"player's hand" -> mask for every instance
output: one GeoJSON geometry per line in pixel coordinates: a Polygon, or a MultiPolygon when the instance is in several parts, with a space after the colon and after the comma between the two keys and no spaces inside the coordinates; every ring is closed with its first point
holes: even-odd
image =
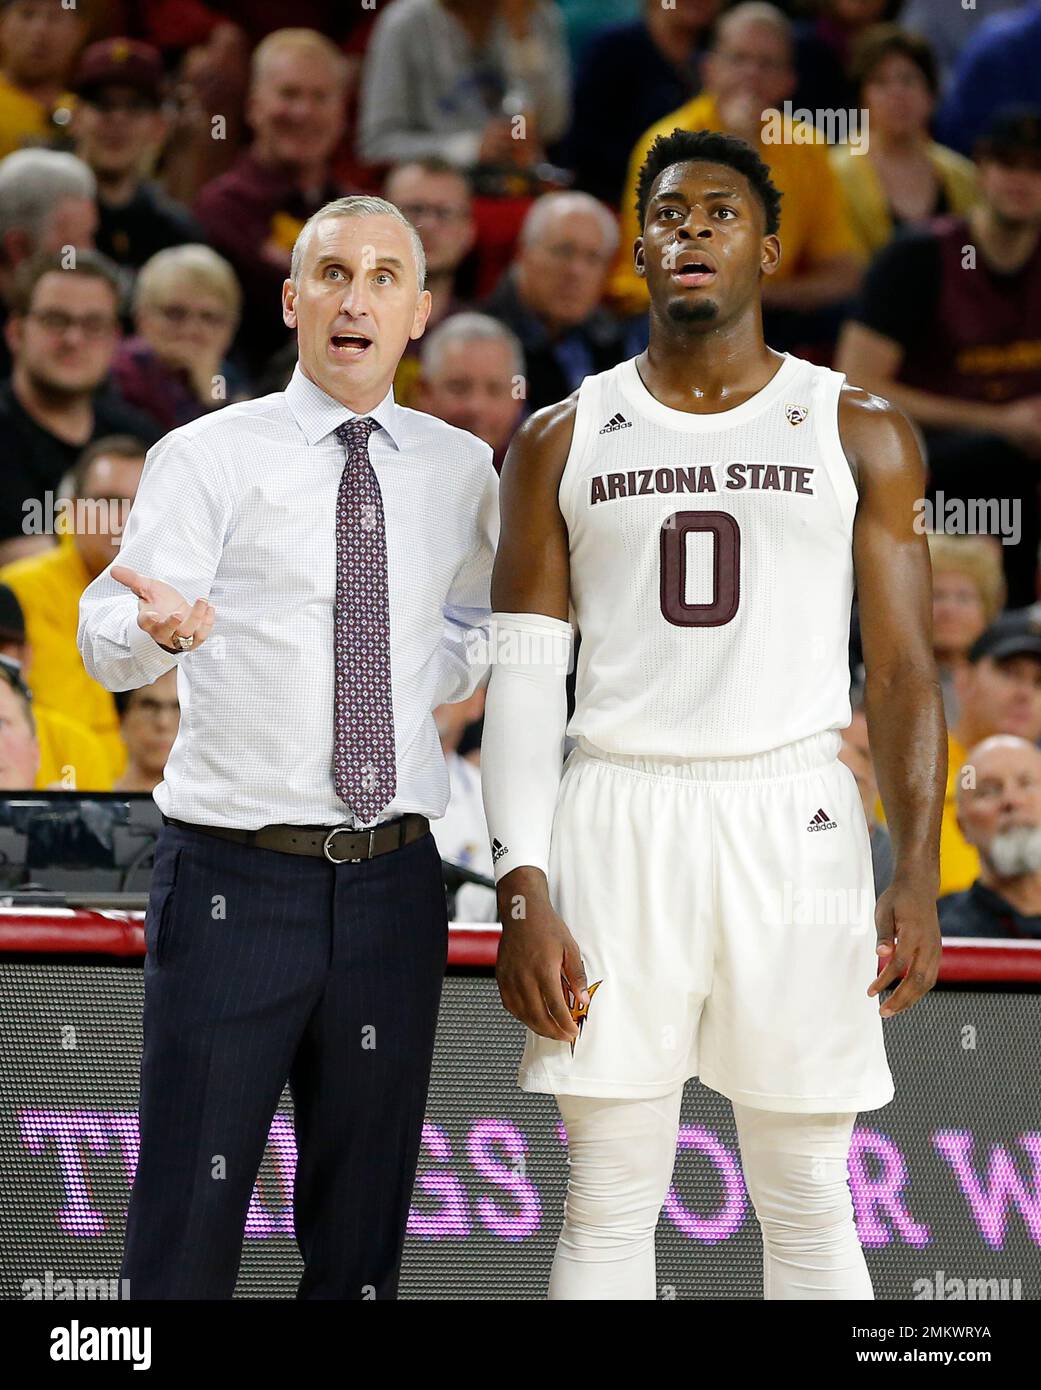
{"type": "Polygon", "coordinates": [[[153,638],[167,652],[181,654],[174,640],[175,635],[195,637],[191,651],[198,650],[212,629],[215,618],[215,608],[202,598],[190,605],[176,589],[162,581],[142,576],[128,566],[116,564],[110,572],[113,579],[129,588],[139,599],[138,626],[153,638]]]}
{"type": "Polygon", "coordinates": [[[525,865],[504,876],[497,888],[503,926],[496,966],[496,977],[504,1008],[538,1035],[552,1040],[570,1042],[578,1038],[579,1030],[567,1001],[565,980],[579,1007],[588,1007],[587,982],[578,946],[562,919],[551,907],[544,874],[525,865]]]}
{"type": "Polygon", "coordinates": [[[909,1008],[933,988],[937,978],[942,948],[935,893],[906,881],[895,880],[877,901],[875,917],[880,972],[867,990],[868,995],[874,997],[897,981],[902,981],[880,1008],[881,1017],[888,1017],[909,1008]]]}

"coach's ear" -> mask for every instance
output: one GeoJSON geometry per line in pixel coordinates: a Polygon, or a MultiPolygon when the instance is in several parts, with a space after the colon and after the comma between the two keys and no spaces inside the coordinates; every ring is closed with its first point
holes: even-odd
{"type": "Polygon", "coordinates": [[[283,284],[282,291],[282,300],[283,318],[286,325],[291,328],[297,328],[297,319],[295,307],[295,302],[297,295],[296,287],[292,280],[286,279],[283,284]]]}
{"type": "Polygon", "coordinates": [[[645,263],[645,255],[643,239],[642,236],[637,238],[634,244],[634,268],[636,272],[641,278],[645,277],[646,272],[645,263]]]}

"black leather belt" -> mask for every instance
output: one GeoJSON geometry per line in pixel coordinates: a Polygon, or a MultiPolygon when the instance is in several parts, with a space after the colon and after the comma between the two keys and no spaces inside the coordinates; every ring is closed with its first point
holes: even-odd
{"type": "Polygon", "coordinates": [[[319,826],[271,825],[252,830],[218,827],[187,822],[163,816],[163,823],[203,833],[227,840],[288,853],[324,857],[333,864],[363,861],[400,848],[418,839],[429,831],[429,820],[420,814],[408,813],[370,829],[359,831],[347,826],[319,826]]]}

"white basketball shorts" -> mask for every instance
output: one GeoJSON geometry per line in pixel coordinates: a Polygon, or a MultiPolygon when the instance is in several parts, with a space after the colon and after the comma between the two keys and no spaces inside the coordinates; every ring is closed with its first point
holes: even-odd
{"type": "Polygon", "coordinates": [[[837,756],[841,736],[831,730],[760,755],[712,760],[671,761],[602,754],[581,741],[566,761],[555,814],[549,870],[551,900],[580,946],[592,998],[574,1047],[528,1033],[518,1077],[523,1090],[602,1097],[665,1096],[691,1076],[741,1104],[775,1111],[828,1112],[876,1110],[894,1097],[877,1000],[865,992],[877,972],[874,892],[868,831],[856,780],[837,756]]]}

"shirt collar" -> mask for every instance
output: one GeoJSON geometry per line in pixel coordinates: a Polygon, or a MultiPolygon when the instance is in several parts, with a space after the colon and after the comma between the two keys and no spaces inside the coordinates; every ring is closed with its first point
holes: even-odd
{"type": "MultiPolygon", "coordinates": [[[[331,433],[340,425],[356,417],[357,413],[333,398],[304,374],[298,362],[284,394],[288,405],[309,444],[313,446],[331,433]]],[[[392,384],[379,405],[364,413],[378,422],[396,448],[401,448],[408,434],[404,410],[395,402],[392,384]]]]}

